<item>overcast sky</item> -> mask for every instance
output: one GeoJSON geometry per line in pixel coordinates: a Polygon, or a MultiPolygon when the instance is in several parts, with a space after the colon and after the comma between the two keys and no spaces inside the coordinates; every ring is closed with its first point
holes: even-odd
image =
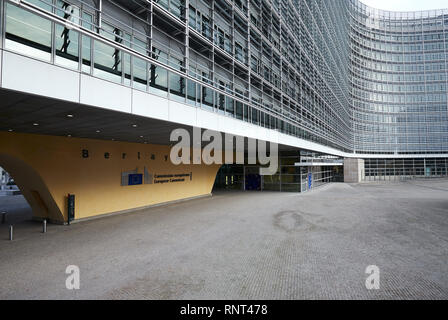
{"type": "Polygon", "coordinates": [[[360,1],[371,7],[379,9],[394,11],[417,11],[421,10],[444,9],[448,9],[448,0],[362,0],[360,1]]]}

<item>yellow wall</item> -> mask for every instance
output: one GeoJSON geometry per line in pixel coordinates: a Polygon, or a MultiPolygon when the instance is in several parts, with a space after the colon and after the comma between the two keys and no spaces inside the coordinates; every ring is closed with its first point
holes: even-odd
{"type": "Polygon", "coordinates": [[[67,193],[76,194],[75,211],[75,219],[79,219],[193,197],[210,194],[219,165],[173,165],[169,160],[170,148],[166,146],[73,138],[28,134],[0,132],[0,163],[13,177],[31,206],[36,217],[44,217],[56,222],[67,222],[67,193]],[[192,182],[188,176],[185,181],[162,184],[146,184],[135,186],[121,186],[121,172],[138,169],[138,173],[143,173],[145,165],[151,175],[174,174],[186,174],[192,172],[192,182]],[[82,149],[89,150],[89,158],[82,158],[82,149]],[[105,152],[110,153],[110,159],[105,159],[105,152]],[[126,153],[126,158],[122,159],[122,153],[126,153]],[[155,155],[155,160],[151,160],[151,155],[155,155]],[[137,158],[140,151],[140,160],[137,158]]]}

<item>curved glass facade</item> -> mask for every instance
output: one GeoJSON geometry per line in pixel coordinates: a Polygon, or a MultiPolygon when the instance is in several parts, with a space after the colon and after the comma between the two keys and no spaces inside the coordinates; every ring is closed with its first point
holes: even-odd
{"type": "Polygon", "coordinates": [[[448,10],[417,12],[388,12],[370,8],[356,0],[351,0],[351,48],[350,61],[351,96],[353,107],[354,148],[359,153],[411,154],[426,153],[443,153],[448,151],[447,86],[448,10]]]}
{"type": "Polygon", "coordinates": [[[404,13],[388,12],[370,8],[356,0],[118,0],[23,0],[19,6],[14,1],[0,0],[2,7],[2,27],[3,48],[84,73],[230,117],[350,153],[369,154],[427,154],[448,153],[448,127],[447,94],[448,10],[404,13]],[[78,28],[73,29],[64,24],[67,19],[78,28]]]}

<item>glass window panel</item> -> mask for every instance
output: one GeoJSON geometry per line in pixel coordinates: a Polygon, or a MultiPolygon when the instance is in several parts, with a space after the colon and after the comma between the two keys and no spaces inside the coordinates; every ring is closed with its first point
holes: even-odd
{"type": "Polygon", "coordinates": [[[126,53],[123,54],[124,58],[124,64],[123,62],[124,68],[124,84],[128,86],[132,85],[131,84],[131,55],[126,53]]]}
{"type": "MultiPolygon", "coordinates": [[[[82,71],[88,73],[90,73],[91,65],[91,48],[92,40],[90,37],[82,35],[82,71]]],[[[93,17],[92,15],[87,13],[83,13],[82,18],[82,26],[87,29],[93,31],[93,27],[92,23],[93,21],[93,17]]]]}
{"type": "Polygon", "coordinates": [[[152,57],[160,62],[165,64],[169,64],[168,54],[159,49],[155,47],[153,47],[153,52],[152,57]]]}
{"type": "Polygon", "coordinates": [[[216,108],[217,108],[219,113],[224,114],[225,110],[225,95],[217,92],[215,92],[216,96],[215,100],[216,108]]]}
{"type": "MultiPolygon", "coordinates": [[[[130,86],[131,84],[131,64],[132,58],[130,54],[124,53],[123,53],[124,83],[126,85],[130,86]]],[[[130,48],[131,44],[131,35],[127,33],[123,34],[123,39],[122,43],[130,48]]]]}
{"type": "Polygon", "coordinates": [[[244,105],[244,121],[249,121],[250,116],[249,113],[249,109],[251,109],[247,106],[249,105],[244,105]]]}
{"type": "Polygon", "coordinates": [[[49,61],[51,60],[51,22],[45,19],[9,3],[6,3],[6,26],[5,47],[8,49],[19,52],[26,55],[49,61]]]}
{"type": "MultiPolygon", "coordinates": [[[[148,68],[148,63],[144,60],[136,57],[132,57],[133,73],[133,87],[146,91],[147,90],[148,68]]],[[[146,42],[135,37],[132,44],[132,48],[136,51],[146,56],[148,54],[147,49],[146,42]]]]}
{"type": "Polygon", "coordinates": [[[207,87],[203,86],[202,89],[202,104],[203,108],[210,110],[213,110],[213,90],[207,87]]]}
{"type": "Polygon", "coordinates": [[[136,51],[144,55],[147,55],[147,46],[145,41],[143,40],[137,39],[139,38],[134,38],[132,45],[132,48],[136,51]]]}
{"type": "Polygon", "coordinates": [[[270,116],[270,128],[272,129],[276,129],[276,118],[274,116],[270,116]]]}
{"type": "MultiPolygon", "coordinates": [[[[61,0],[57,0],[56,3],[56,14],[61,17],[65,18],[66,20],[70,21],[75,24],[78,25],[80,24],[80,8],[76,6],[61,0]]],[[[52,2],[47,0],[46,0],[48,2],[52,2]]]]}
{"type": "Polygon", "coordinates": [[[132,57],[133,65],[133,86],[138,89],[146,91],[147,89],[147,65],[148,65],[146,61],[140,58],[134,57],[132,57]]]}
{"type": "Polygon", "coordinates": [[[184,6],[184,0],[170,0],[170,12],[172,13],[179,18],[181,18],[181,20],[184,16],[184,11],[185,13],[184,6]]]}
{"type": "Polygon", "coordinates": [[[256,109],[252,108],[252,123],[257,124],[258,126],[259,120],[259,111],[256,109]]]}
{"type": "Polygon", "coordinates": [[[56,50],[55,63],[74,69],[78,69],[79,61],[79,33],[62,25],[56,24],[55,27],[55,42],[56,50]]]}
{"type": "Polygon", "coordinates": [[[226,114],[232,116],[233,118],[235,109],[234,106],[234,100],[232,98],[228,97],[226,97],[226,114]]]}
{"type": "Polygon", "coordinates": [[[115,41],[117,33],[119,33],[119,30],[109,24],[105,22],[102,23],[102,29],[101,27],[100,33],[103,37],[107,38],[107,39],[115,41]]]}
{"type": "Polygon", "coordinates": [[[202,17],[202,33],[205,37],[210,38],[211,38],[211,32],[210,21],[207,17],[203,16],[202,17]]]}
{"type": "Polygon", "coordinates": [[[111,46],[95,40],[94,45],[94,75],[102,78],[108,80],[116,82],[121,83],[122,68],[121,57],[121,51],[118,50],[111,46]]]}
{"type": "Polygon", "coordinates": [[[168,0],[159,0],[156,2],[164,8],[168,10],[169,8],[169,4],[168,0]]]}
{"type": "Polygon", "coordinates": [[[187,101],[189,104],[196,105],[196,102],[199,101],[197,92],[198,92],[199,85],[194,82],[190,80],[188,80],[187,85],[187,101]]]}
{"type": "Polygon", "coordinates": [[[168,90],[168,71],[165,69],[161,67],[155,65],[151,65],[150,80],[150,91],[153,93],[160,95],[166,96],[166,94],[168,90]]]}
{"type": "Polygon", "coordinates": [[[243,120],[243,104],[241,102],[237,101],[236,102],[236,118],[240,120],[243,120]]]}
{"type": "Polygon", "coordinates": [[[48,0],[27,0],[27,2],[29,2],[45,10],[50,11],[51,11],[51,6],[52,5],[48,4],[52,2],[48,0]]]}
{"type": "Polygon", "coordinates": [[[185,78],[178,75],[170,72],[169,74],[170,86],[169,84],[170,93],[172,98],[175,98],[176,96],[182,98],[179,100],[184,101],[185,97],[185,78]]]}
{"type": "Polygon", "coordinates": [[[189,12],[189,26],[193,28],[195,28],[196,24],[196,10],[191,6],[190,5],[189,12]]]}

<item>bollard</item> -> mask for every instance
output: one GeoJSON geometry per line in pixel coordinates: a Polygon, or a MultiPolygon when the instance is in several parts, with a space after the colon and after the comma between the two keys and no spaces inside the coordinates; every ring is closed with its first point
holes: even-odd
{"type": "Polygon", "coordinates": [[[0,223],[4,224],[6,221],[6,215],[7,213],[3,211],[1,214],[2,214],[2,222],[0,223]]]}
{"type": "Polygon", "coordinates": [[[45,234],[47,231],[47,221],[45,218],[43,221],[43,233],[45,234]]]}
{"type": "Polygon", "coordinates": [[[12,241],[13,241],[13,225],[10,225],[9,230],[9,240],[12,241]]]}

